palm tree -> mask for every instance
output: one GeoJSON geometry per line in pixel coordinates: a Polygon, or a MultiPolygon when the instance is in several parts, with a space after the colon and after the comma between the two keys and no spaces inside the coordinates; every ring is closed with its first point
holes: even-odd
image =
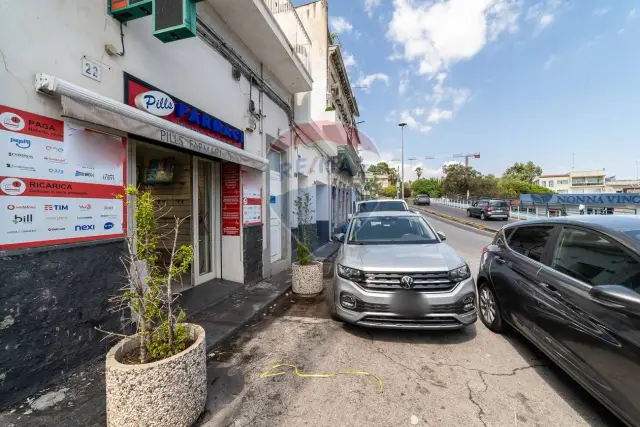
{"type": "Polygon", "coordinates": [[[391,186],[395,186],[397,183],[397,172],[395,168],[389,168],[388,171],[389,185],[391,186]]]}
{"type": "Polygon", "coordinates": [[[420,179],[423,173],[423,168],[421,167],[417,167],[415,170],[416,174],[418,179],[420,179]]]}

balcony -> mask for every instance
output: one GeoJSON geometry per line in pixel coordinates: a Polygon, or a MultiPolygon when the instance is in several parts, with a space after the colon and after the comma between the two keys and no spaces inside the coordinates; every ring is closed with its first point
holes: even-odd
{"type": "Polygon", "coordinates": [[[361,161],[356,150],[351,144],[347,144],[338,147],[338,157],[337,157],[340,170],[348,172],[350,176],[355,177],[362,178],[364,183],[364,174],[362,171],[361,161]]]}
{"type": "Polygon", "coordinates": [[[241,38],[243,42],[291,93],[307,92],[311,90],[312,82],[310,67],[310,59],[311,41],[302,24],[290,0],[206,0],[215,10],[233,31],[241,38]]]}

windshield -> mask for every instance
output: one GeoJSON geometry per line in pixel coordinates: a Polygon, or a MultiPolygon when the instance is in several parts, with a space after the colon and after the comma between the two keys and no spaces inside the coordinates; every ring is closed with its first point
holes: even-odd
{"type": "Polygon", "coordinates": [[[380,202],[367,202],[359,204],[358,208],[358,212],[363,212],[386,211],[407,211],[404,202],[400,201],[384,201],[380,202]]]}
{"type": "Polygon", "coordinates": [[[419,195],[418,198],[429,198],[429,196],[427,195],[419,195]]]}
{"type": "Polygon", "coordinates": [[[439,243],[439,239],[433,230],[423,218],[415,216],[403,216],[399,217],[393,216],[376,216],[372,217],[355,218],[351,226],[349,234],[348,244],[420,244],[439,243]]]}
{"type": "Polygon", "coordinates": [[[631,230],[633,231],[628,231],[624,232],[625,235],[636,240],[640,241],[640,230],[631,230]]]}

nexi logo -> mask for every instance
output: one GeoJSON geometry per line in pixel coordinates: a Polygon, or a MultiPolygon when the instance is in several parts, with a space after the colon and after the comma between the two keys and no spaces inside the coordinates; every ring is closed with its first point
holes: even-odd
{"type": "Polygon", "coordinates": [[[88,172],[84,172],[76,170],[75,175],[75,176],[86,177],[93,177],[95,176],[94,173],[88,172]]]}
{"type": "Polygon", "coordinates": [[[11,204],[6,206],[8,210],[23,209],[34,209],[37,207],[33,205],[15,205],[11,204]]]}
{"type": "Polygon", "coordinates": [[[50,173],[59,174],[64,174],[64,170],[63,169],[55,168],[50,168],[49,171],[50,173]]]}
{"type": "Polygon", "coordinates": [[[91,204],[88,204],[84,205],[79,205],[80,210],[83,211],[87,211],[91,210],[92,207],[91,204]]]}
{"type": "Polygon", "coordinates": [[[65,159],[61,158],[48,157],[44,157],[45,160],[49,162],[56,163],[66,164],[67,163],[65,159]]]}
{"type": "Polygon", "coordinates": [[[7,129],[13,131],[18,131],[22,130],[25,126],[25,121],[21,117],[14,113],[10,112],[5,112],[0,115],[0,124],[7,129]]]}
{"type": "Polygon", "coordinates": [[[113,228],[114,226],[115,225],[111,222],[108,222],[104,224],[104,228],[105,230],[109,230],[113,228]]]}
{"type": "Polygon", "coordinates": [[[174,112],[174,103],[171,97],[168,95],[158,91],[148,91],[138,94],[135,98],[135,104],[137,108],[157,116],[167,116],[174,112]]]}
{"type": "Polygon", "coordinates": [[[112,174],[103,174],[102,178],[105,180],[113,181],[115,180],[115,176],[112,174]]]}
{"type": "Polygon", "coordinates": [[[30,171],[35,172],[35,168],[31,166],[27,166],[14,164],[6,163],[6,167],[9,168],[13,168],[18,169],[22,171],[30,171]]]}
{"type": "Polygon", "coordinates": [[[31,155],[28,155],[26,154],[9,152],[9,156],[12,157],[18,157],[27,159],[31,159],[35,158],[31,155]]]}
{"type": "Polygon", "coordinates": [[[0,184],[0,190],[8,195],[19,195],[23,193],[26,189],[26,185],[22,180],[15,178],[5,178],[0,184]]]}
{"type": "Polygon", "coordinates": [[[68,210],[69,209],[68,205],[54,205],[46,204],[45,207],[45,211],[49,211],[53,210],[60,211],[68,210]]]}
{"type": "Polygon", "coordinates": [[[31,214],[21,216],[16,214],[15,216],[14,214],[14,219],[11,221],[15,224],[22,223],[29,224],[33,222],[33,215],[31,214]]]}
{"type": "Polygon", "coordinates": [[[61,228],[48,228],[49,233],[50,232],[60,231],[64,231],[67,229],[63,227],[61,228]]]}
{"type": "Polygon", "coordinates": [[[15,144],[18,147],[22,149],[28,149],[31,145],[31,140],[27,139],[10,138],[10,142],[15,144]]]}
{"type": "Polygon", "coordinates": [[[75,227],[75,231],[82,231],[95,230],[95,225],[76,225],[75,227]]]}
{"type": "Polygon", "coordinates": [[[59,153],[65,152],[63,148],[61,148],[53,146],[46,146],[46,150],[49,151],[53,151],[59,153]]]}

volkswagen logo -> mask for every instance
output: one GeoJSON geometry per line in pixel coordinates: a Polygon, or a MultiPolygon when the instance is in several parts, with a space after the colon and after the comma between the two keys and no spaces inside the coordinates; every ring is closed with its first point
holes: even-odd
{"type": "Polygon", "coordinates": [[[410,276],[403,276],[400,281],[401,287],[405,289],[412,289],[414,285],[414,279],[410,276]]]}

